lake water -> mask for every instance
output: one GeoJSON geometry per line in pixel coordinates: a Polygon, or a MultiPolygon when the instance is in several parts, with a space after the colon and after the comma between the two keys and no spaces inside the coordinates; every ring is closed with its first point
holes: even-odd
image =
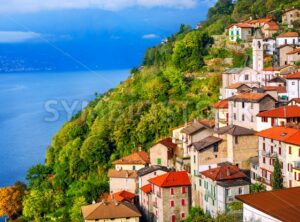
{"type": "Polygon", "coordinates": [[[121,81],[126,79],[129,75],[128,69],[118,71],[81,72],[57,73],[34,73],[0,74],[0,160],[0,187],[12,185],[15,181],[19,180],[24,181],[27,169],[38,163],[44,163],[47,146],[51,143],[51,139],[53,136],[68,119],[68,115],[76,112],[66,111],[76,109],[77,111],[89,101],[95,98],[94,92],[102,93],[115,86],[121,81]]]}

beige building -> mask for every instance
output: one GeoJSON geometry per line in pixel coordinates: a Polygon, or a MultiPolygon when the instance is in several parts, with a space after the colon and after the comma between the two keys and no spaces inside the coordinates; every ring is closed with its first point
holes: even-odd
{"type": "Polygon", "coordinates": [[[279,25],[274,21],[269,21],[271,22],[267,22],[262,26],[261,30],[264,35],[264,38],[272,38],[274,34],[278,32],[279,30],[279,25]]]}
{"type": "Polygon", "coordinates": [[[256,119],[256,115],[260,112],[275,108],[276,99],[271,96],[267,94],[261,93],[247,93],[238,95],[228,98],[229,102],[229,125],[236,125],[255,130],[257,130],[256,119]]]}
{"type": "Polygon", "coordinates": [[[86,206],[84,206],[81,208],[83,216],[85,222],[139,222],[141,217],[141,213],[139,211],[136,206],[128,202],[113,202],[115,201],[109,202],[103,201],[100,203],[94,204],[86,206]]]}
{"type": "Polygon", "coordinates": [[[300,62],[300,48],[297,48],[287,53],[287,60],[289,65],[296,65],[297,62],[300,62]]]}
{"type": "Polygon", "coordinates": [[[229,119],[228,104],[228,100],[222,100],[214,104],[215,118],[215,128],[218,128],[229,125],[228,124],[229,119]]]}
{"type": "Polygon", "coordinates": [[[174,168],[175,166],[175,157],[178,156],[182,155],[181,149],[176,144],[172,142],[172,138],[168,137],[159,141],[150,148],[150,164],[152,165],[156,165],[165,166],[170,168],[174,168]]]}
{"type": "Polygon", "coordinates": [[[222,91],[226,93],[223,95],[222,96],[223,99],[226,99],[235,95],[241,92],[247,92],[252,89],[247,85],[242,83],[235,83],[233,84],[228,86],[224,89],[220,91],[222,91]]]}
{"type": "Polygon", "coordinates": [[[300,10],[296,8],[292,8],[287,10],[283,13],[282,18],[282,23],[288,25],[288,27],[292,28],[295,21],[299,21],[300,19],[300,10]]]}
{"type": "Polygon", "coordinates": [[[150,158],[148,153],[144,151],[139,150],[138,152],[134,151],[131,155],[123,157],[120,159],[113,162],[114,165],[116,170],[138,170],[145,167],[145,166],[149,165],[150,161],[150,158]]]}
{"type": "Polygon", "coordinates": [[[278,56],[278,66],[284,66],[289,64],[288,61],[288,53],[294,50],[294,46],[292,45],[282,45],[276,48],[276,52],[278,56]]]}
{"type": "Polygon", "coordinates": [[[129,192],[137,194],[138,192],[138,179],[137,172],[132,170],[122,170],[110,169],[108,173],[110,189],[110,193],[112,194],[113,193],[119,192],[124,190],[129,192]]]}
{"type": "Polygon", "coordinates": [[[188,215],[190,209],[191,203],[191,185],[190,180],[188,174],[184,171],[179,172],[170,172],[154,178],[150,179],[149,181],[151,185],[152,209],[152,213],[154,217],[154,221],[161,222],[170,222],[183,221],[188,215]]]}

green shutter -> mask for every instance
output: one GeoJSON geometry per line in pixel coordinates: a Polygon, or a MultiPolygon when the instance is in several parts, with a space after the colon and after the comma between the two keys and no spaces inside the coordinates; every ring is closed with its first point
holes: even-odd
{"type": "Polygon", "coordinates": [[[202,182],[200,178],[199,180],[199,186],[201,187],[202,186],[202,182]]]}
{"type": "Polygon", "coordinates": [[[157,161],[157,165],[161,165],[161,158],[158,158],[157,161]]]}

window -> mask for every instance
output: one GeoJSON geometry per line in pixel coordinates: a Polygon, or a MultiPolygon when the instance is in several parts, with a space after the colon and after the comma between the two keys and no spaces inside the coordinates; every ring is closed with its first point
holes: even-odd
{"type": "Polygon", "coordinates": [[[171,220],[171,222],[176,222],[176,218],[175,215],[172,215],[171,220]]]}
{"type": "Polygon", "coordinates": [[[274,148],[273,150],[273,146],[271,146],[271,152],[273,155],[274,148]]]}
{"type": "Polygon", "coordinates": [[[134,170],[136,170],[136,166],[134,164],[132,168],[134,170]]]}
{"type": "Polygon", "coordinates": [[[171,195],[174,195],[174,188],[171,188],[170,191],[171,195]]]}
{"type": "Polygon", "coordinates": [[[249,75],[245,75],[245,79],[246,81],[249,80],[249,75]]]}
{"type": "Polygon", "coordinates": [[[196,156],[194,154],[193,158],[193,162],[196,163],[196,156]]]}
{"type": "MultiPolygon", "coordinates": [[[[214,144],[213,149],[214,152],[218,152],[218,144],[214,144]]],[[[300,152],[300,151],[299,150],[299,152],[300,152]]]]}
{"type": "Polygon", "coordinates": [[[269,161],[269,165],[272,165],[272,159],[270,157],[269,161]]]}
{"type": "Polygon", "coordinates": [[[160,165],[161,163],[161,158],[158,158],[157,161],[157,165],[160,165]]]}
{"type": "Polygon", "coordinates": [[[234,120],[236,120],[236,113],[234,113],[234,120]]]}
{"type": "Polygon", "coordinates": [[[181,205],[184,206],[185,206],[185,199],[182,199],[181,201],[181,205]]]}
{"type": "Polygon", "coordinates": [[[242,102],[242,108],[245,108],[245,102],[242,102]]]}
{"type": "Polygon", "coordinates": [[[236,102],[234,101],[233,105],[234,104],[233,106],[236,107],[236,102]]]}
{"type": "Polygon", "coordinates": [[[245,117],[243,113],[242,117],[242,121],[245,121],[245,117]]]}
{"type": "Polygon", "coordinates": [[[265,158],[264,156],[263,158],[263,163],[265,164],[266,163],[265,158]]]}
{"type": "Polygon", "coordinates": [[[231,196],[231,189],[230,188],[226,188],[225,191],[226,197],[231,196]]]}
{"type": "Polygon", "coordinates": [[[171,200],[170,203],[170,207],[174,207],[174,200],[171,200]]]}
{"type": "Polygon", "coordinates": [[[185,213],[181,213],[181,219],[185,219],[185,213]]]}
{"type": "Polygon", "coordinates": [[[185,194],[186,192],[186,187],[182,187],[182,194],[185,194]]]}
{"type": "Polygon", "coordinates": [[[238,144],[238,136],[235,136],[235,144],[238,144]]]}
{"type": "Polygon", "coordinates": [[[262,122],[263,122],[267,123],[268,121],[268,117],[262,117],[262,122]]]}
{"type": "Polygon", "coordinates": [[[239,195],[243,194],[243,188],[241,187],[239,187],[239,192],[238,190],[239,194],[239,195]]]}
{"type": "Polygon", "coordinates": [[[254,122],[254,118],[255,117],[251,116],[251,122],[254,122]]]}
{"type": "Polygon", "coordinates": [[[199,184],[200,188],[202,185],[202,181],[203,180],[199,179],[199,184]]]}
{"type": "Polygon", "coordinates": [[[264,142],[263,144],[263,151],[267,150],[266,149],[266,146],[264,142]]]}
{"type": "Polygon", "coordinates": [[[289,146],[289,155],[292,155],[292,148],[293,147],[289,146]]]}
{"type": "Polygon", "coordinates": [[[279,148],[278,152],[279,150],[279,155],[281,155],[281,151],[282,153],[281,148],[280,146],[279,148]]]}
{"type": "Polygon", "coordinates": [[[251,104],[251,109],[255,108],[254,107],[254,104],[253,103],[249,103],[251,104]]]}

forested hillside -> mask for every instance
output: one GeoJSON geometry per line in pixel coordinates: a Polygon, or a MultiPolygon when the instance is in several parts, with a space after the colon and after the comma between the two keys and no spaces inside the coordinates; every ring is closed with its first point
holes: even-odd
{"type": "Polygon", "coordinates": [[[209,35],[222,33],[225,26],[232,22],[251,17],[264,17],[268,11],[274,11],[276,17],[281,8],[291,5],[300,4],[299,1],[283,0],[239,0],[234,4],[229,0],[219,0],[214,7],[209,10],[208,18],[201,30],[193,30],[189,26],[181,25],[179,32],[169,37],[165,43],[152,48],[147,51],[142,66],[132,69],[132,75],[117,87],[104,94],[99,96],[62,128],[54,137],[52,143],[48,148],[45,165],[39,165],[32,168],[28,171],[29,191],[23,201],[24,208],[23,213],[25,219],[40,221],[81,221],[80,206],[98,199],[100,195],[108,190],[107,173],[112,161],[124,155],[131,153],[134,147],[140,145],[146,150],[158,139],[169,135],[171,128],[197,117],[210,118],[213,114],[210,108],[218,98],[220,76],[217,71],[222,65],[210,67],[206,62],[212,59],[221,59],[229,56],[235,58],[232,66],[243,65],[243,56],[237,56],[225,49],[211,49],[213,40],[209,35]]]}

